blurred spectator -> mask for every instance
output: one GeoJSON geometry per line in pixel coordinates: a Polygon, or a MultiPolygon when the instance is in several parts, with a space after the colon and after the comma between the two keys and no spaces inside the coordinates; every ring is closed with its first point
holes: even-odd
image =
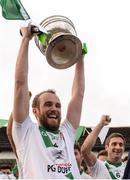
{"type": "Polygon", "coordinates": [[[90,176],[91,176],[91,169],[87,164],[85,160],[83,158],[82,164],[81,162],[81,166],[86,174],[90,176]]]}
{"type": "Polygon", "coordinates": [[[108,154],[106,150],[105,149],[100,151],[99,150],[97,157],[98,159],[102,161],[106,161],[107,159],[108,154]]]}
{"type": "Polygon", "coordinates": [[[7,165],[1,165],[0,168],[0,179],[16,179],[14,175],[11,171],[11,167],[7,165]]]}
{"type": "Polygon", "coordinates": [[[90,179],[91,177],[84,172],[84,168],[81,166],[83,159],[83,157],[81,155],[80,147],[79,143],[75,143],[74,147],[74,151],[76,159],[80,173],[81,177],[81,179],[90,179]]]}

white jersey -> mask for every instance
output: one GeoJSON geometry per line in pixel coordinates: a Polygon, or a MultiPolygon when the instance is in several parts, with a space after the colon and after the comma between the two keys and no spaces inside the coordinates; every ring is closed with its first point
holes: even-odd
{"type": "Polygon", "coordinates": [[[97,179],[122,179],[124,172],[125,167],[124,163],[121,163],[117,165],[113,165],[108,161],[102,162],[104,161],[98,160],[97,160],[95,164],[92,168],[92,178],[97,179]]]}
{"type": "Polygon", "coordinates": [[[124,172],[125,168],[125,164],[122,162],[118,163],[115,165],[113,165],[110,161],[106,161],[104,162],[106,167],[109,172],[110,175],[112,179],[122,179],[123,177],[124,172]]]}
{"type": "Polygon", "coordinates": [[[96,163],[95,164],[91,169],[91,173],[92,179],[111,179],[111,178],[107,169],[103,161],[97,159],[96,163]]]}
{"type": "Polygon", "coordinates": [[[13,128],[12,135],[13,133],[13,138],[16,148],[19,161],[21,165],[21,170],[22,174],[21,175],[23,179],[76,179],[80,178],[80,175],[75,157],[74,152],[75,130],[72,126],[67,120],[63,123],[59,129],[59,132],[55,133],[54,133],[47,131],[43,128],[41,130],[41,134],[39,128],[36,124],[31,121],[30,117],[29,117],[22,123],[18,123],[14,122],[13,124],[13,128]]]}

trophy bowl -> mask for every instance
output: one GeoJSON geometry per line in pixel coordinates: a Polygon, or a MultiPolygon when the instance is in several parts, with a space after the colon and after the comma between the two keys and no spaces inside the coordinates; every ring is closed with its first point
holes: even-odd
{"type": "Polygon", "coordinates": [[[71,20],[64,16],[58,15],[54,15],[56,16],[51,16],[42,21],[40,24],[44,29],[46,29],[49,34],[46,42],[45,45],[41,44],[41,43],[37,34],[35,37],[35,42],[37,46],[42,53],[44,55],[45,55],[48,62],[52,67],[59,69],[64,69],[69,67],[76,63],[80,58],[82,53],[82,44],[80,40],[77,36],[77,34],[74,25],[71,20]]]}

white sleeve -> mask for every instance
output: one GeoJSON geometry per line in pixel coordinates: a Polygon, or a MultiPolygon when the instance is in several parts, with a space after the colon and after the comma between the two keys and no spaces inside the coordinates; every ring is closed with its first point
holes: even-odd
{"type": "Polygon", "coordinates": [[[95,164],[91,169],[91,174],[92,178],[97,179],[111,179],[111,178],[107,169],[103,161],[97,159],[96,163],[95,164]]]}
{"type": "Polygon", "coordinates": [[[25,143],[25,138],[28,134],[28,132],[32,125],[33,124],[29,116],[28,116],[23,123],[19,123],[15,121],[13,121],[12,131],[12,135],[14,143],[15,143],[16,149],[21,149],[21,146],[22,148],[24,141],[25,143]]]}
{"type": "Polygon", "coordinates": [[[74,129],[70,122],[66,119],[62,124],[60,128],[61,131],[65,133],[65,131],[68,135],[68,136],[72,143],[76,142],[75,141],[76,130],[74,129]]]}

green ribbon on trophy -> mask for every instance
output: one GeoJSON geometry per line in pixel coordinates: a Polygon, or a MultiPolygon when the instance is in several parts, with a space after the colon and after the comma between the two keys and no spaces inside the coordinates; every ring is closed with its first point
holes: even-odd
{"type": "Polygon", "coordinates": [[[87,47],[86,43],[83,43],[82,48],[82,55],[84,55],[88,53],[87,47]]]}
{"type": "Polygon", "coordinates": [[[39,35],[39,39],[42,45],[45,45],[47,40],[47,36],[49,36],[45,33],[43,33],[39,35]]]}

